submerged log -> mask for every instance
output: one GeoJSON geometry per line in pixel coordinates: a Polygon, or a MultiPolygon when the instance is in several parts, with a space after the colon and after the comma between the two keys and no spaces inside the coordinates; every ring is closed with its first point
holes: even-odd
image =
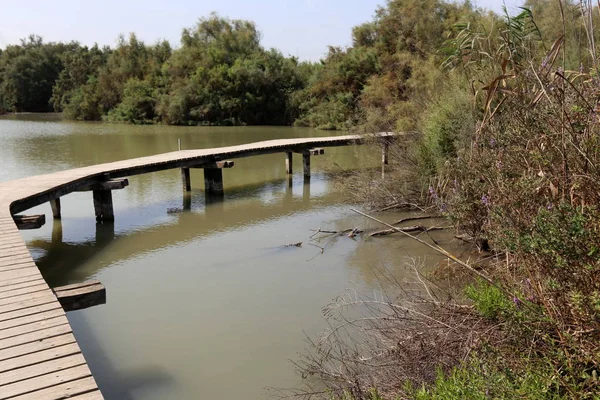
{"type": "Polygon", "coordinates": [[[54,288],[52,289],[61,305],[66,312],[83,309],[106,303],[106,291],[104,286],[98,280],[92,280],[86,282],[54,288]]]}

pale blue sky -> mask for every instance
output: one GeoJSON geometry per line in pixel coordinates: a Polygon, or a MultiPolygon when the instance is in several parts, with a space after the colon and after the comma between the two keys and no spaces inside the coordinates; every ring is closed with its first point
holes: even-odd
{"type": "MultiPolygon", "coordinates": [[[[39,34],[47,41],[63,41],[76,40],[84,44],[114,45],[119,34],[134,32],[147,43],[153,43],[159,39],[167,39],[175,46],[179,45],[181,30],[194,25],[198,18],[215,11],[221,15],[236,19],[246,19],[254,21],[262,33],[263,45],[268,48],[275,47],[287,55],[295,55],[304,60],[317,60],[327,53],[327,45],[346,46],[351,43],[351,27],[370,20],[378,6],[384,4],[385,0],[162,0],[30,0],[22,2],[13,0],[0,0],[0,47],[4,48],[8,44],[14,44],[31,33],[39,34]]],[[[475,4],[497,11],[501,9],[502,1],[486,0],[475,0],[475,4]]],[[[521,4],[521,0],[505,0],[508,7],[521,4]]]]}

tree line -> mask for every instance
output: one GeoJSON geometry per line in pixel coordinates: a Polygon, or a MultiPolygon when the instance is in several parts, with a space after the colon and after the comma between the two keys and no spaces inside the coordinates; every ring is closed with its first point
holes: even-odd
{"type": "MultiPolygon", "coordinates": [[[[179,47],[175,49],[165,40],[149,46],[132,34],[120,37],[115,47],[84,46],[74,41],[69,43],[45,43],[40,36],[33,35],[0,51],[0,112],[62,112],[70,119],[119,121],[138,124],[159,123],[178,125],[296,125],[332,129],[345,129],[363,125],[370,129],[411,130],[420,128],[420,118],[445,83],[447,72],[443,65],[448,56],[448,41],[460,34],[462,26],[488,26],[493,30],[502,17],[473,6],[470,2],[450,3],[439,0],[391,0],[377,10],[373,20],[352,29],[352,44],[349,48],[330,47],[326,56],[318,62],[300,62],[296,57],[287,57],[275,49],[265,49],[260,43],[260,33],[253,22],[227,19],[214,14],[200,19],[195,26],[183,30],[179,47]]],[[[556,7],[546,7],[547,0],[530,0],[527,4],[535,13],[541,29],[550,37],[562,33],[553,21],[557,16],[556,7]]]]}

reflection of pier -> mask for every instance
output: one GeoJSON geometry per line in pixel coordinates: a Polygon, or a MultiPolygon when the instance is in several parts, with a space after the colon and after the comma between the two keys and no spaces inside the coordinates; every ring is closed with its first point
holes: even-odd
{"type": "MultiPolygon", "coordinates": [[[[202,208],[202,200],[198,199],[193,212],[186,212],[192,210],[192,196],[190,192],[183,197],[183,209],[179,209],[171,214],[173,221],[165,224],[117,235],[114,230],[114,223],[96,223],[95,236],[85,241],[70,243],[62,241],[62,223],[59,219],[54,221],[51,241],[43,240],[36,240],[29,242],[30,248],[44,250],[36,262],[44,277],[51,286],[86,280],[105,267],[119,263],[123,260],[117,252],[103,251],[115,240],[119,240],[120,246],[127,248],[127,257],[133,257],[171,246],[184,244],[223,229],[223,226],[241,228],[261,220],[276,218],[292,213],[310,210],[317,205],[309,201],[310,185],[296,180],[298,191],[295,198],[292,192],[292,177],[269,182],[268,186],[278,193],[268,208],[263,202],[255,197],[246,196],[242,207],[228,207],[226,202],[207,202],[202,208]],[[102,252],[104,253],[91,265],[87,265],[88,260],[102,252]],[[87,268],[78,268],[85,264],[87,268]]],[[[250,188],[255,191],[265,184],[250,188]]]]}
{"type": "MultiPolygon", "coordinates": [[[[334,137],[276,140],[214,149],[186,150],[75,169],[0,183],[0,398],[57,399],[70,398],[82,400],[101,399],[101,394],[73,335],[71,327],[60,304],[35,265],[18,231],[13,215],[49,201],[56,220],[52,235],[53,241],[62,242],[61,211],[60,197],[76,191],[92,191],[97,224],[95,246],[104,246],[114,239],[112,191],[125,188],[129,183],[125,177],[176,168],[182,169],[184,191],[190,191],[190,168],[203,168],[207,201],[207,212],[220,210],[224,219],[231,217],[222,209],[223,184],[222,169],[233,166],[233,162],[224,160],[268,154],[285,153],[290,174],[292,153],[302,153],[305,182],[303,199],[310,197],[310,157],[324,153],[323,148],[363,144],[366,137],[351,135],[334,137]]],[[[382,143],[384,155],[394,134],[386,133],[373,136],[382,143]]],[[[163,229],[158,229],[151,233],[158,236],[152,240],[159,241],[167,235],[168,225],[163,229]]],[[[203,223],[194,222],[194,232],[200,225],[206,225],[205,229],[212,229],[206,217],[203,223]]],[[[191,196],[184,194],[184,209],[191,208],[191,196]]],[[[68,246],[62,254],[71,253],[73,249],[68,246]]],[[[232,217],[244,219],[235,213],[232,217]]],[[[174,237],[177,241],[186,239],[174,237]]],[[[138,242],[147,243],[146,239],[138,242]]]]}

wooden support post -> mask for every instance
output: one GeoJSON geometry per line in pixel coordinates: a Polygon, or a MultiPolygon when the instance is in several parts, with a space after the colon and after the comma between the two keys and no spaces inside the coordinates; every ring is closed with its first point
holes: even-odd
{"type": "Polygon", "coordinates": [[[51,238],[52,244],[58,244],[62,243],[63,239],[63,233],[62,224],[61,220],[54,220],[53,223],[51,238]]]}
{"type": "Polygon", "coordinates": [[[50,201],[50,205],[52,210],[54,220],[55,219],[61,219],[61,203],[60,198],[56,198],[56,199],[50,201]]]}
{"type": "Polygon", "coordinates": [[[303,153],[303,169],[304,177],[308,179],[311,175],[310,163],[311,153],[307,151],[303,153]]]}
{"type": "Polygon", "coordinates": [[[383,144],[382,153],[382,164],[387,165],[389,164],[389,144],[387,141],[383,144]]]}
{"type": "Polygon", "coordinates": [[[222,196],[224,193],[223,185],[222,168],[204,168],[205,191],[207,195],[213,195],[222,196]]]}
{"type": "Polygon", "coordinates": [[[106,303],[106,289],[98,280],[93,280],[87,282],[53,288],[53,292],[63,308],[65,312],[83,309],[106,303]]]}
{"type": "Polygon", "coordinates": [[[189,168],[181,168],[182,182],[183,186],[183,190],[186,192],[190,192],[191,190],[190,170],[189,168]]]}
{"type": "Polygon", "coordinates": [[[286,173],[290,175],[293,173],[293,153],[291,152],[286,152],[286,173]]]}
{"type": "Polygon", "coordinates": [[[40,229],[45,223],[45,215],[43,214],[41,215],[29,215],[31,216],[23,215],[13,215],[13,219],[18,229],[21,230],[40,229]]]}
{"type": "Polygon", "coordinates": [[[103,221],[114,221],[114,216],[112,196],[112,192],[109,190],[93,190],[93,197],[96,219],[98,222],[103,221]]]}

